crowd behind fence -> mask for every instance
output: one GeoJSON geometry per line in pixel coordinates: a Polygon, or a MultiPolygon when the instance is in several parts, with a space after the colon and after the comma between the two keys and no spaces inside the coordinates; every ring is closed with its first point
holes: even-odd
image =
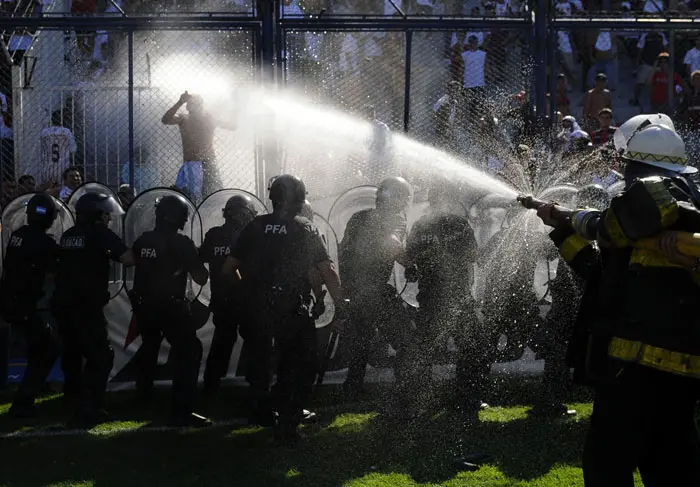
{"type": "MultiPolygon", "coordinates": [[[[20,177],[33,177],[37,187],[55,189],[64,186],[63,175],[67,167],[78,166],[83,179],[100,181],[117,190],[121,184],[133,183],[132,191],[175,184],[183,159],[178,130],[161,124],[161,117],[189,86],[200,87],[208,109],[237,130],[215,130],[217,187],[236,187],[262,194],[264,176],[283,170],[301,173],[321,198],[330,178],[333,192],[341,185],[376,181],[389,166],[371,161],[391,157],[391,148],[376,156],[382,138],[401,132],[487,168],[506,150],[515,155],[519,145],[534,145],[531,135],[548,126],[560,139],[585,133],[592,145],[605,145],[608,130],[638,112],[659,111],[671,115],[685,135],[692,157],[696,158],[700,128],[700,33],[686,30],[642,31],[585,28],[549,30],[554,57],[547,66],[548,122],[537,126],[533,107],[535,44],[531,23],[518,28],[482,27],[487,18],[523,18],[536,6],[515,0],[479,1],[416,0],[402,1],[282,0],[277,39],[277,84],[291,89],[292,97],[305,106],[329,107],[372,124],[362,154],[326,154],[327,158],[342,157],[351,162],[338,171],[301,141],[324,145],[295,131],[293,116],[270,105],[268,114],[260,105],[260,26],[254,22],[257,2],[240,0],[213,2],[66,2],[57,0],[40,2],[2,2],[3,11],[18,18],[65,13],[98,16],[98,27],[73,29],[41,28],[5,28],[2,35],[6,53],[0,73],[2,203],[7,204],[20,177]],[[175,30],[111,29],[108,20],[99,28],[99,16],[141,15],[159,11],[164,14],[205,10],[251,16],[250,29],[191,27],[175,30]],[[407,16],[470,15],[465,28],[394,29],[352,28],[318,29],[313,26],[286,28],[285,19],[308,19],[359,14],[399,18],[407,16]]],[[[556,0],[547,14],[556,18],[579,17],[598,11],[650,16],[678,15],[699,9],[698,2],[607,2],[556,0]]]]}

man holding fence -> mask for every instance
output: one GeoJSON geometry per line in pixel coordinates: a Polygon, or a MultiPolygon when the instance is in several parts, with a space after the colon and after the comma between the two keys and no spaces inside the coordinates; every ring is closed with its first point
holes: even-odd
{"type": "Polygon", "coordinates": [[[219,127],[235,131],[235,123],[218,120],[212,115],[204,111],[204,102],[202,97],[184,92],[177,103],[166,112],[162,119],[162,123],[166,125],[178,125],[182,139],[183,155],[183,164],[178,173],[176,183],[177,188],[184,192],[194,201],[200,201],[203,196],[212,192],[221,185],[215,166],[214,135],[215,130],[219,127]],[[181,106],[186,104],[187,114],[178,115],[177,113],[181,106]]]}

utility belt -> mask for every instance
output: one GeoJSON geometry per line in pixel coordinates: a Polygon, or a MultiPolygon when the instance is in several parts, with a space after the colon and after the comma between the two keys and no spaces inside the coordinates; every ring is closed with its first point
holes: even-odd
{"type": "Polygon", "coordinates": [[[145,307],[167,307],[172,308],[189,313],[190,309],[190,301],[185,298],[180,296],[160,297],[143,297],[132,290],[127,292],[130,301],[133,309],[136,312],[142,311],[145,307]]]}
{"type": "Polygon", "coordinates": [[[260,301],[261,310],[280,317],[297,315],[300,316],[309,316],[313,305],[313,301],[310,294],[305,295],[279,285],[272,285],[263,291],[260,295],[261,303],[260,301]]]}

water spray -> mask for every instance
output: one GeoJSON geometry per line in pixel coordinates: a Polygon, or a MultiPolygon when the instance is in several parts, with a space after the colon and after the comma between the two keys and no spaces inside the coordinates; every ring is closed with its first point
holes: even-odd
{"type": "MultiPolygon", "coordinates": [[[[657,236],[638,239],[631,243],[631,246],[638,249],[649,250],[662,253],[660,245],[660,239],[670,233],[675,234],[676,240],[676,247],[679,253],[692,257],[700,258],[700,233],[694,233],[677,231],[675,232],[665,232],[657,236]]],[[[515,198],[524,208],[538,210],[546,205],[552,205],[551,214],[551,218],[562,224],[570,225],[571,218],[576,214],[578,210],[573,210],[556,204],[540,200],[529,195],[519,195],[515,198]]]]}

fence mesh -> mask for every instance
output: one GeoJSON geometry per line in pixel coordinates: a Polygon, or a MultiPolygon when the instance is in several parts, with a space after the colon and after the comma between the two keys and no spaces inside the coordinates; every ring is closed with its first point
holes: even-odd
{"type": "Polygon", "coordinates": [[[315,198],[337,193],[338,185],[373,184],[391,170],[391,132],[403,130],[405,71],[405,46],[406,38],[405,33],[368,31],[352,32],[309,32],[291,31],[286,33],[284,73],[288,87],[311,103],[315,103],[320,111],[316,117],[327,117],[327,124],[316,124],[313,133],[300,133],[293,136],[289,131],[299,130],[299,126],[290,126],[284,140],[284,170],[302,176],[315,198]],[[352,114],[351,118],[342,114],[352,114]]]}
{"type": "Polygon", "coordinates": [[[411,66],[410,135],[445,150],[473,158],[478,141],[489,140],[483,132],[485,127],[492,123],[507,124],[518,93],[524,91],[529,81],[530,54],[524,33],[516,30],[498,31],[471,30],[458,32],[416,32],[413,36],[411,66]]]}
{"type": "MultiPolygon", "coordinates": [[[[13,194],[10,181],[24,175],[32,177],[39,188],[52,188],[57,193],[77,183],[63,179],[63,172],[71,166],[78,166],[82,180],[98,181],[117,190],[118,186],[129,182],[129,120],[128,41],[126,33],[101,30],[89,32],[50,30],[37,31],[19,63],[2,73],[3,142],[0,151],[4,179],[9,181],[2,197],[6,203],[13,194]]],[[[134,169],[134,190],[139,193],[151,187],[175,185],[183,160],[203,162],[206,194],[226,186],[256,191],[256,174],[254,134],[241,118],[239,103],[254,86],[253,39],[250,31],[136,31],[134,35],[133,71],[134,75],[133,101],[135,162],[134,169]],[[204,113],[190,115],[186,106],[179,108],[170,127],[160,120],[185,91],[203,97],[204,113]]],[[[179,182],[189,189],[202,177],[194,173],[179,182]]]]}

